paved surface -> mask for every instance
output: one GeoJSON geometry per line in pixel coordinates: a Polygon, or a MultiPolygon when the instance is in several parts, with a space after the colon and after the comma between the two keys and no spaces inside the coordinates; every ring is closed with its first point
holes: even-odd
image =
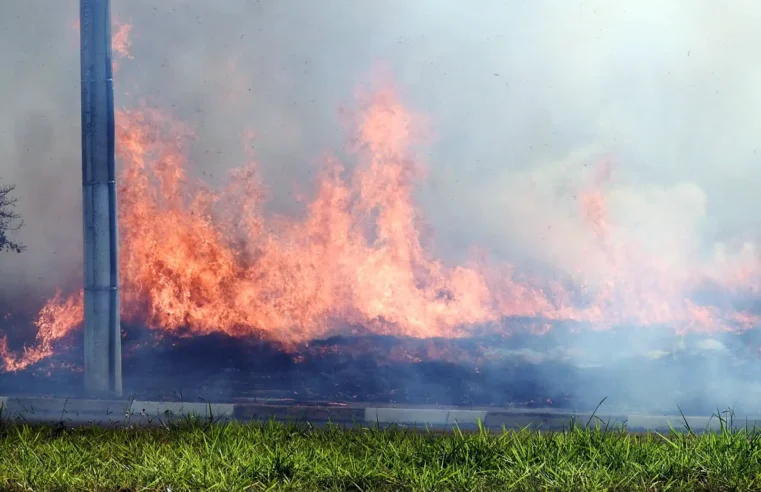
{"type": "MultiPolygon", "coordinates": [[[[273,419],[285,422],[309,422],[316,425],[331,423],[343,425],[396,425],[450,429],[457,426],[463,429],[477,428],[478,422],[490,430],[529,428],[548,430],[561,430],[568,427],[572,418],[584,426],[590,420],[619,426],[625,424],[631,432],[685,430],[685,423],[681,416],[636,415],[615,415],[597,414],[595,418],[590,414],[545,409],[503,409],[345,404],[303,405],[284,405],[260,403],[197,403],[112,400],[61,399],[29,397],[0,397],[4,417],[16,422],[41,423],[63,423],[67,425],[98,425],[102,426],[133,425],[163,425],[170,421],[192,416],[230,421],[265,421],[273,419]]],[[[721,423],[716,418],[689,416],[685,418],[693,431],[718,430],[721,423]]],[[[737,426],[761,426],[761,416],[734,420],[737,426]]]]}

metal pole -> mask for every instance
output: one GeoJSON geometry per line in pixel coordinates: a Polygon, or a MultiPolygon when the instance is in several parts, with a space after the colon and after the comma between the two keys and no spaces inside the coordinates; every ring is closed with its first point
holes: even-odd
{"type": "Polygon", "coordinates": [[[85,389],[93,396],[122,396],[122,377],[118,270],[115,153],[115,140],[111,35],[110,0],[80,0],[82,156],[84,240],[84,346],[85,389]]]}

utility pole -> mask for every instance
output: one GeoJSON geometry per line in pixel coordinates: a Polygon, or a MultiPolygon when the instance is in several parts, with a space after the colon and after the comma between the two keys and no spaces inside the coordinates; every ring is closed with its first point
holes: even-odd
{"type": "Polygon", "coordinates": [[[80,0],[81,111],[82,127],[83,226],[84,230],[84,381],[87,392],[92,396],[105,397],[122,396],[122,376],[118,264],[117,213],[116,205],[115,138],[110,0],[80,0]]]}

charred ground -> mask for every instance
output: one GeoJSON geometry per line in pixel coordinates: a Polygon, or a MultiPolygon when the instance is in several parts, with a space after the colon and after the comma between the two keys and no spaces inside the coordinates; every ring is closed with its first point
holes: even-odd
{"type": "MultiPolygon", "coordinates": [[[[266,340],[215,335],[188,337],[160,334],[136,325],[124,325],[123,334],[125,396],[135,398],[167,401],[239,401],[252,400],[299,404],[366,402],[370,403],[549,408],[590,411],[606,396],[608,410],[700,414],[716,413],[718,405],[737,404],[736,411],[747,414],[758,412],[751,402],[757,389],[753,381],[761,365],[756,353],[757,336],[751,332],[720,339],[695,336],[653,338],[653,343],[643,347],[641,331],[634,338],[626,328],[598,333],[578,333],[575,326],[561,326],[544,335],[517,334],[510,337],[487,336],[464,339],[408,339],[390,336],[362,335],[335,337],[288,348],[266,340]],[[596,346],[622,347],[616,355],[598,352],[596,346]]],[[[64,338],[54,357],[21,372],[0,374],[0,393],[7,396],[32,394],[62,397],[82,397],[82,337],[80,331],[64,338]]]]}

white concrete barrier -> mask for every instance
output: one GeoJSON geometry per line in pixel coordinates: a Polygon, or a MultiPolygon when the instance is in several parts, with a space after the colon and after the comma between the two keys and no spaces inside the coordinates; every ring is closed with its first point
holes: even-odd
{"type": "MultiPolygon", "coordinates": [[[[258,421],[309,422],[316,425],[331,423],[342,425],[381,426],[397,425],[406,427],[451,429],[457,427],[464,429],[475,429],[479,424],[493,431],[527,428],[545,430],[561,430],[569,428],[573,419],[576,425],[584,426],[588,424],[615,427],[625,426],[632,432],[656,432],[667,433],[671,430],[686,431],[685,421],[694,432],[715,431],[721,428],[722,422],[716,417],[647,415],[593,415],[548,409],[487,409],[425,406],[347,404],[343,405],[281,405],[270,403],[221,403],[67,399],[31,397],[0,397],[0,407],[3,419],[15,422],[40,423],[62,423],[70,425],[162,425],[192,417],[208,421],[223,422],[232,421],[258,421]]],[[[761,417],[742,417],[733,418],[733,427],[761,427],[761,417]]]]}

